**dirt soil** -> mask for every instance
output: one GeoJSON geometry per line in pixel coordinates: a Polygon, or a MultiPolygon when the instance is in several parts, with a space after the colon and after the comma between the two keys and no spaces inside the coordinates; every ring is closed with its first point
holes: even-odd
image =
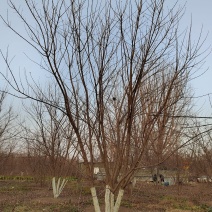
{"type": "MultiPolygon", "coordinates": [[[[0,212],[42,212],[40,211],[49,212],[94,212],[89,187],[85,184],[74,181],[67,184],[61,195],[57,199],[53,198],[53,192],[48,185],[41,187],[33,182],[21,181],[0,181],[0,212]]],[[[144,183],[136,184],[136,188],[131,192],[125,193],[120,210],[120,212],[172,212],[187,212],[191,211],[202,212],[212,212],[212,183],[195,183],[187,185],[173,186],[166,186],[144,183]]],[[[103,212],[104,204],[104,189],[101,184],[97,188],[100,204],[103,212]]]]}

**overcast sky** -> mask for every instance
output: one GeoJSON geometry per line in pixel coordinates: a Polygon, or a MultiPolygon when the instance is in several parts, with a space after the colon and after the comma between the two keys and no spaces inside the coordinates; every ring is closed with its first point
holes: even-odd
{"type": "MultiPolygon", "coordinates": [[[[210,47],[212,43],[212,24],[211,26],[212,14],[211,10],[212,6],[212,0],[179,0],[179,4],[186,4],[186,9],[185,14],[181,23],[182,29],[189,25],[192,17],[192,36],[195,41],[198,37],[202,27],[203,27],[203,37],[209,33],[207,39],[205,43],[205,48],[210,47]]],[[[26,68],[26,70],[32,70],[31,72],[32,74],[37,72],[40,70],[34,70],[35,67],[32,64],[27,58],[25,54],[33,59],[34,53],[31,49],[31,47],[29,52],[29,46],[7,29],[1,20],[0,23],[0,31],[1,29],[0,38],[0,48],[3,53],[6,53],[8,46],[9,48],[10,57],[15,56],[12,65],[18,69],[20,66],[20,69],[26,68]]],[[[211,59],[212,55],[209,55],[206,59],[205,65],[201,68],[201,72],[204,72],[208,67],[208,71],[202,76],[192,81],[191,85],[196,96],[204,96],[195,101],[198,108],[201,108],[199,114],[203,115],[212,116],[212,110],[209,104],[209,95],[212,101],[212,61],[211,59]]],[[[9,12],[9,17],[12,23],[16,29],[20,29],[20,31],[25,31],[21,24],[17,21],[16,17],[13,12],[9,12]]],[[[0,5],[0,14],[5,17],[7,14],[8,5],[7,7],[7,0],[1,0],[0,5]]],[[[5,69],[2,59],[0,57],[0,67],[1,71],[5,69]]],[[[19,2],[22,6],[23,0],[15,0],[15,2],[19,2]]],[[[0,87],[4,85],[2,80],[0,77],[0,87]]],[[[44,78],[43,75],[41,80],[44,78]]],[[[166,0],[169,2],[170,0],[166,0]]],[[[174,0],[170,1],[173,2],[174,0]]]]}

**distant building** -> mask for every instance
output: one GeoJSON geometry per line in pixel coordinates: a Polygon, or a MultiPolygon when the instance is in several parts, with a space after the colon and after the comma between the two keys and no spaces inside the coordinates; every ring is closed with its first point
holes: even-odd
{"type": "MultiPolygon", "coordinates": [[[[157,173],[148,168],[142,168],[144,169],[140,169],[137,173],[135,173],[134,179],[135,177],[136,181],[148,182],[152,182],[153,180],[153,175],[157,173]]],[[[159,173],[161,176],[162,174],[164,178],[164,182],[168,182],[170,184],[168,185],[172,185],[175,184],[177,177],[177,171],[173,170],[160,170],[159,173]]]]}
{"type": "MultiPolygon", "coordinates": [[[[153,180],[153,174],[155,174],[156,173],[149,168],[143,168],[141,169],[140,169],[135,173],[134,178],[132,181],[134,182],[138,181],[143,182],[152,182],[153,180]]],[[[164,177],[164,182],[168,182],[169,185],[171,185],[175,184],[177,177],[177,171],[173,170],[160,170],[159,174],[163,175],[164,177]]],[[[93,173],[96,179],[99,180],[104,180],[106,175],[106,174],[103,163],[101,162],[94,162],[94,171],[93,173]]],[[[85,175],[86,169],[85,165],[82,161],[80,164],[80,167],[81,173],[85,175]]]]}

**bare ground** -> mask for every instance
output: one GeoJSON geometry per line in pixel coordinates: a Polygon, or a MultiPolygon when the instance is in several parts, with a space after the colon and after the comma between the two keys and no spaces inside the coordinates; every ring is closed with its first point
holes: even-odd
{"type": "MultiPolygon", "coordinates": [[[[80,184],[75,181],[69,182],[59,198],[55,199],[53,197],[52,190],[47,186],[41,187],[33,182],[21,181],[0,181],[0,212],[38,212],[42,211],[47,212],[92,212],[94,211],[89,187],[81,183],[80,184]]],[[[194,183],[189,185],[171,186],[158,186],[151,184],[141,183],[136,185],[136,187],[131,194],[125,193],[120,212],[128,212],[132,211],[139,212],[187,212],[191,211],[202,212],[212,212],[212,184],[203,184],[194,183]]],[[[97,189],[101,207],[103,212],[104,202],[104,189],[100,184],[97,189]]]]}

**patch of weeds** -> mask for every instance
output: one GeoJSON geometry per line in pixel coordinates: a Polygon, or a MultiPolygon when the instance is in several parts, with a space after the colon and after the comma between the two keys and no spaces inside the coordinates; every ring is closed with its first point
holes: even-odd
{"type": "MultiPolygon", "coordinates": [[[[209,210],[209,206],[205,204],[201,204],[199,207],[199,208],[203,209],[204,211],[207,211],[207,212],[212,212],[212,210],[211,211],[208,211],[209,210]]],[[[211,209],[212,209],[212,208],[211,209]]]]}
{"type": "Polygon", "coordinates": [[[0,188],[0,192],[4,193],[2,192],[8,192],[10,189],[8,187],[4,186],[0,188]]]}
{"type": "Polygon", "coordinates": [[[16,184],[18,185],[15,185],[9,188],[10,191],[29,191],[30,189],[30,188],[20,184],[21,185],[16,184]]]}
{"type": "Polygon", "coordinates": [[[89,193],[90,195],[90,188],[87,188],[82,185],[82,184],[77,181],[68,181],[67,186],[66,184],[66,189],[68,189],[72,194],[77,195],[80,193],[83,194],[87,194],[89,193]]]}
{"type": "Polygon", "coordinates": [[[183,210],[196,211],[206,211],[204,207],[197,205],[195,205],[190,201],[184,198],[174,197],[169,196],[165,196],[160,203],[160,204],[164,205],[169,206],[169,208],[177,209],[180,210],[185,211],[183,210]]]}
{"type": "Polygon", "coordinates": [[[175,205],[177,209],[186,210],[190,210],[194,208],[192,207],[194,207],[192,203],[191,203],[185,199],[181,199],[175,202],[177,203],[175,205]]]}
{"type": "Polygon", "coordinates": [[[3,209],[1,210],[0,211],[9,212],[13,211],[14,210],[14,206],[6,206],[0,209],[3,209]]]}
{"type": "Polygon", "coordinates": [[[19,206],[15,207],[16,208],[12,211],[17,212],[28,212],[31,210],[26,206],[19,206]]]}
{"type": "Polygon", "coordinates": [[[65,178],[69,181],[77,181],[78,178],[73,176],[69,177],[67,177],[65,178]]]}
{"type": "Polygon", "coordinates": [[[0,176],[0,180],[6,180],[6,177],[4,176],[0,176]]]}
{"type": "Polygon", "coordinates": [[[90,195],[91,193],[91,191],[89,187],[82,187],[81,190],[82,194],[85,195],[90,195]]]}
{"type": "Polygon", "coordinates": [[[71,189],[71,191],[76,192],[78,191],[80,187],[77,182],[78,181],[68,181],[67,185],[66,186],[66,187],[71,189]]]}
{"type": "Polygon", "coordinates": [[[195,205],[191,202],[187,200],[182,200],[178,202],[175,206],[176,209],[186,210],[195,211],[199,211],[197,212],[203,211],[207,211],[207,208],[209,208],[205,205],[195,205]]]}
{"type": "Polygon", "coordinates": [[[91,199],[85,201],[84,200],[83,205],[93,205],[93,200],[91,199]]]}
{"type": "Polygon", "coordinates": [[[79,212],[78,208],[76,206],[72,205],[64,205],[60,207],[59,206],[59,211],[68,212],[79,212]]]}
{"type": "Polygon", "coordinates": [[[68,204],[52,204],[54,205],[50,205],[43,208],[42,211],[48,211],[48,212],[52,211],[57,212],[62,212],[60,211],[65,212],[80,212],[76,206],[68,204]]]}
{"type": "Polygon", "coordinates": [[[4,193],[7,192],[14,192],[16,190],[14,186],[3,186],[5,187],[1,187],[0,192],[4,193]]]}
{"type": "Polygon", "coordinates": [[[0,178],[0,180],[7,181],[33,181],[34,179],[34,177],[30,176],[5,176],[1,175],[0,178]]]}
{"type": "Polygon", "coordinates": [[[30,190],[29,186],[26,186],[28,185],[21,183],[23,182],[19,182],[17,183],[8,183],[8,184],[1,187],[0,186],[0,191],[1,193],[10,192],[15,192],[24,191],[28,191],[30,190]]]}
{"type": "Polygon", "coordinates": [[[132,208],[132,203],[130,201],[126,200],[122,200],[121,205],[127,208],[132,208]]]}
{"type": "Polygon", "coordinates": [[[165,196],[161,197],[161,199],[160,204],[164,205],[168,205],[172,207],[173,207],[173,206],[176,202],[176,201],[173,197],[169,196],[165,196]]]}

